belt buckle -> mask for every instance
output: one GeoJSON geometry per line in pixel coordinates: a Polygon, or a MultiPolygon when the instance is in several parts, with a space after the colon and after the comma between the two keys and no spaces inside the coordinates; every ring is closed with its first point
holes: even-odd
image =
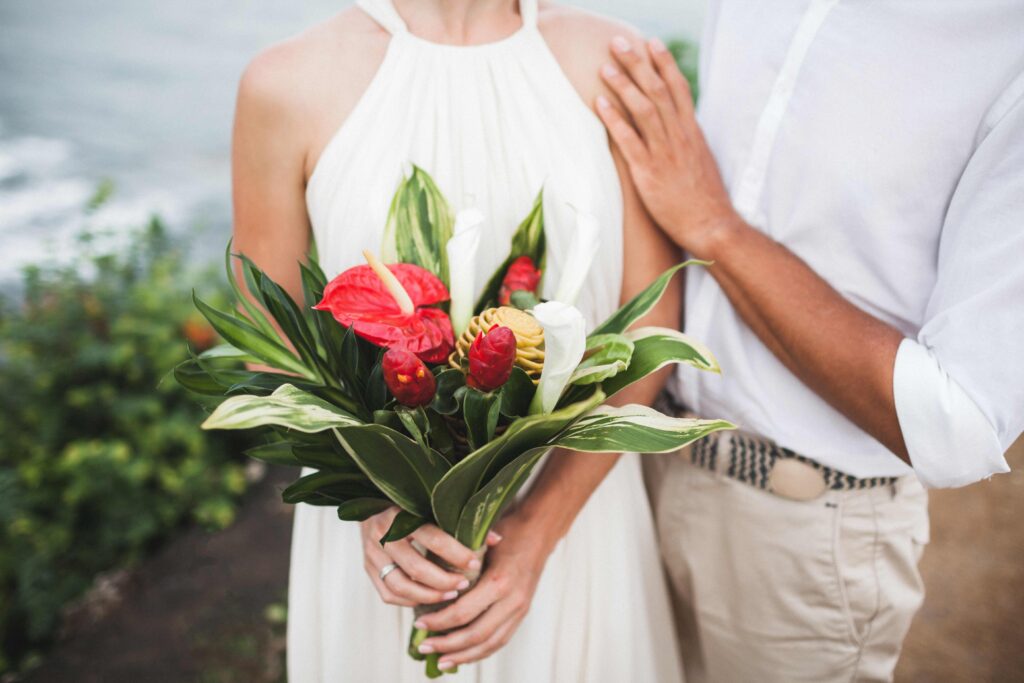
{"type": "Polygon", "coordinates": [[[814,500],[822,496],[827,490],[827,483],[823,473],[817,468],[796,458],[777,458],[773,464],[768,476],[768,489],[771,493],[790,500],[802,502],[814,500]]]}

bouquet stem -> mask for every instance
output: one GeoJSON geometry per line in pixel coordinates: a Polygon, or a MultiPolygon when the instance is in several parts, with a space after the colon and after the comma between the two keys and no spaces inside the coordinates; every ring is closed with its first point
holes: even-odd
{"type": "MultiPolygon", "coordinates": [[[[436,653],[425,655],[419,652],[419,647],[428,637],[440,635],[444,635],[450,631],[441,631],[433,632],[413,626],[410,638],[408,652],[413,659],[426,662],[426,674],[428,678],[436,678],[446,673],[457,673],[457,667],[447,671],[443,671],[438,668],[440,654],[436,653]]],[[[461,575],[469,581],[469,586],[460,592],[460,596],[474,587],[479,581],[487,549],[486,545],[476,551],[477,556],[481,562],[481,568],[474,570],[466,570],[454,567],[432,552],[427,552],[426,557],[433,562],[447,571],[461,575]]],[[[433,604],[419,605],[414,608],[414,616],[416,620],[425,615],[439,611],[454,603],[458,598],[451,600],[433,604]]]]}

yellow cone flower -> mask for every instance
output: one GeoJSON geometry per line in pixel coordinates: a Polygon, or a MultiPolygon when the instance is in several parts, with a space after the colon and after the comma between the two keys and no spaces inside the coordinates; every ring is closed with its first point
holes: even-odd
{"type": "Polygon", "coordinates": [[[472,319],[457,341],[455,350],[448,360],[452,367],[459,368],[468,354],[470,346],[481,331],[485,332],[498,325],[509,327],[515,335],[517,348],[515,364],[524,370],[535,382],[539,380],[544,364],[544,336],[543,329],[531,315],[514,307],[489,308],[472,319]]]}

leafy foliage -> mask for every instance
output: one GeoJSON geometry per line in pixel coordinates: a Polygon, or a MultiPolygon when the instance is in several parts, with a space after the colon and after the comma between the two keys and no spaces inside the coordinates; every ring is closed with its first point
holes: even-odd
{"type": "Polygon", "coordinates": [[[194,429],[205,410],[167,374],[189,355],[183,337],[199,350],[215,345],[216,334],[192,308],[189,289],[201,275],[194,272],[156,219],[134,237],[123,254],[102,253],[89,233],[81,238],[81,257],[69,266],[34,266],[25,272],[21,294],[0,300],[0,595],[0,672],[17,669],[30,653],[46,643],[59,624],[62,607],[88,589],[97,573],[136,560],[169,532],[190,521],[216,529],[232,522],[237,498],[246,488],[244,462],[236,454],[246,446],[236,433],[207,433],[194,429]]]}

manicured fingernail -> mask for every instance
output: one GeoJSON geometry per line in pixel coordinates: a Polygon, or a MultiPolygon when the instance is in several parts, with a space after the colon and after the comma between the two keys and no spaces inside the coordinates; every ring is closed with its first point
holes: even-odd
{"type": "Polygon", "coordinates": [[[464,579],[464,580],[459,583],[456,587],[458,591],[461,591],[466,589],[470,587],[470,583],[469,581],[464,579]]]}
{"type": "Polygon", "coordinates": [[[503,539],[502,535],[494,531],[490,531],[488,534],[488,539],[491,544],[495,544],[500,543],[503,539]]]}
{"type": "Polygon", "coordinates": [[[479,570],[482,566],[482,562],[478,559],[473,559],[468,565],[468,569],[474,571],[479,570]]]}
{"type": "Polygon", "coordinates": [[[446,670],[450,669],[454,667],[454,663],[450,661],[443,660],[439,662],[438,667],[441,670],[446,670]]]}
{"type": "Polygon", "coordinates": [[[417,650],[422,654],[431,654],[435,652],[434,647],[428,644],[421,644],[417,650]]]}
{"type": "Polygon", "coordinates": [[[459,596],[459,592],[454,590],[445,593],[441,596],[445,600],[453,600],[459,596]]]}
{"type": "Polygon", "coordinates": [[[599,109],[605,110],[610,107],[610,103],[606,97],[602,95],[598,95],[596,99],[597,105],[599,109]]]}
{"type": "Polygon", "coordinates": [[[426,624],[423,620],[417,620],[414,624],[415,628],[419,629],[424,630],[428,628],[426,624]]]}
{"type": "Polygon", "coordinates": [[[631,44],[624,36],[616,36],[611,40],[611,44],[614,50],[618,52],[627,52],[631,50],[631,44]]]}
{"type": "Polygon", "coordinates": [[[666,47],[660,39],[655,37],[650,40],[649,43],[651,50],[656,53],[662,53],[666,51],[666,47]]]}
{"type": "Polygon", "coordinates": [[[613,66],[609,64],[606,64],[601,67],[601,71],[602,75],[608,78],[615,77],[619,73],[617,69],[613,66]]]}

